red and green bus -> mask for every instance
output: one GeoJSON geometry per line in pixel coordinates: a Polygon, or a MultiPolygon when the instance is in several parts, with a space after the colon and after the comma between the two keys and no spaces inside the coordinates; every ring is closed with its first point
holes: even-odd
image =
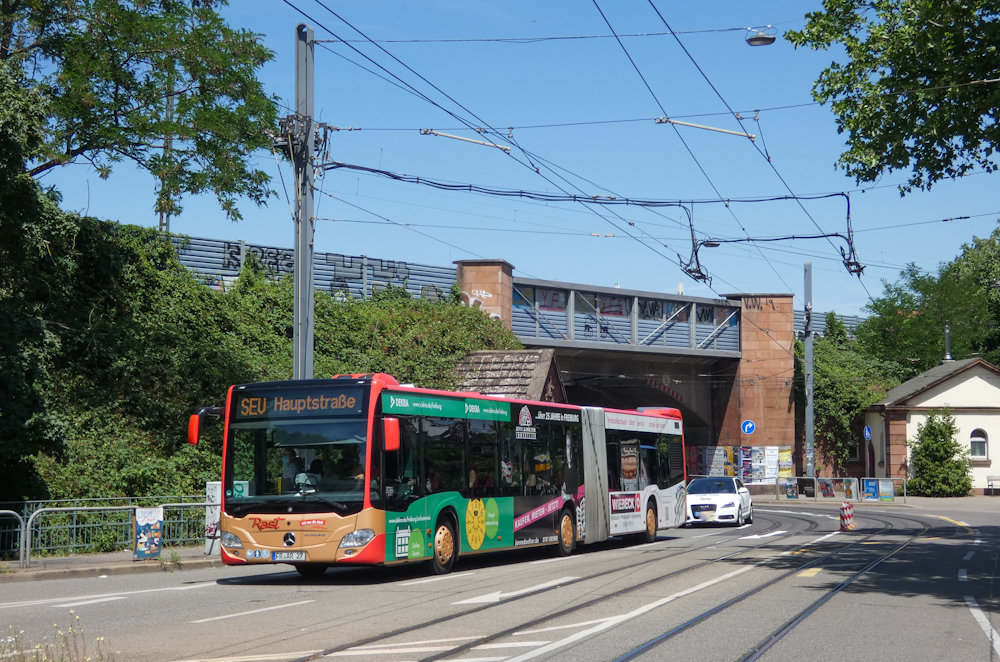
{"type": "Polygon", "coordinates": [[[191,418],[188,441],[196,443],[205,415],[225,417],[220,532],[221,558],[226,564],[290,563],[304,576],[319,576],[330,566],[348,564],[397,564],[429,561],[436,573],[448,573],[458,557],[523,547],[553,546],[562,554],[571,554],[576,544],[599,542],[616,535],[638,541],[654,541],[658,530],[682,525],[686,519],[683,426],[677,409],[614,410],[406,387],[385,373],[306,380],[231,386],[224,408],[205,408],[191,418]]]}

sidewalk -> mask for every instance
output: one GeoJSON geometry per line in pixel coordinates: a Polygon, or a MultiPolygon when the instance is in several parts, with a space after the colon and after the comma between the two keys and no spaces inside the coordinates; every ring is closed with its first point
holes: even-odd
{"type": "Polygon", "coordinates": [[[17,559],[0,562],[0,583],[46,579],[60,579],[160,572],[171,572],[223,566],[219,555],[205,556],[203,545],[197,547],[165,548],[159,560],[132,560],[133,552],[129,550],[115,552],[71,555],[67,556],[32,557],[29,568],[19,568],[17,559]]]}

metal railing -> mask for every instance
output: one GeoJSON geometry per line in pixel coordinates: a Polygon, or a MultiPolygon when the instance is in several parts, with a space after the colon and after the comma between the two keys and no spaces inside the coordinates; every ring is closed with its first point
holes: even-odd
{"type": "MultiPolygon", "coordinates": [[[[31,542],[33,537],[33,525],[36,517],[50,513],[108,512],[131,511],[132,515],[127,521],[115,524],[126,526],[129,534],[128,548],[134,545],[134,510],[145,506],[137,504],[116,506],[43,508],[37,509],[29,518],[23,529],[25,533],[22,537],[22,541],[20,553],[21,567],[30,567],[31,542]]],[[[170,508],[179,509],[217,507],[221,504],[208,502],[199,502],[197,503],[168,503],[158,504],[157,507],[162,507],[165,511],[170,508]]],[[[204,516],[200,519],[201,534],[196,540],[203,540],[205,531],[204,516]]]]}
{"type": "MultiPolygon", "coordinates": [[[[123,512],[100,512],[108,507],[121,506],[151,507],[166,503],[192,503],[204,500],[204,496],[161,495],[159,496],[80,499],[0,503],[0,508],[17,514],[22,525],[15,527],[12,521],[8,526],[0,516],[0,555],[9,557],[21,550],[24,531],[23,522],[35,512],[44,508],[72,508],[76,511],[65,511],[45,519],[32,534],[32,550],[44,553],[70,553],[100,551],[123,548],[131,545],[131,522],[123,512]],[[79,511],[86,507],[102,507],[96,511],[79,511]]],[[[204,520],[182,509],[165,517],[163,535],[163,543],[177,545],[194,543],[203,539],[204,520]]]]}

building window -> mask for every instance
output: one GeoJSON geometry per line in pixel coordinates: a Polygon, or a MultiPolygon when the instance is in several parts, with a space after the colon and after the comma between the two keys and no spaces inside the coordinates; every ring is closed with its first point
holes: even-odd
{"type": "Polygon", "coordinates": [[[977,429],[972,432],[970,440],[971,450],[971,459],[988,459],[987,444],[987,435],[985,431],[981,429],[977,429]]]}

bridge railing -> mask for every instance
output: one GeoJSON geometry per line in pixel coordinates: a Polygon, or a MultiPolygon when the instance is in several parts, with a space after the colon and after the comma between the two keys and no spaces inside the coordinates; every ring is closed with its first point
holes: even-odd
{"type": "Polygon", "coordinates": [[[737,355],[740,350],[740,303],[728,300],[704,299],[678,296],[674,298],[661,294],[515,278],[513,290],[512,313],[513,331],[518,337],[549,345],[589,345],[595,343],[619,349],[638,349],[663,353],[703,354],[723,352],[737,355]]]}

